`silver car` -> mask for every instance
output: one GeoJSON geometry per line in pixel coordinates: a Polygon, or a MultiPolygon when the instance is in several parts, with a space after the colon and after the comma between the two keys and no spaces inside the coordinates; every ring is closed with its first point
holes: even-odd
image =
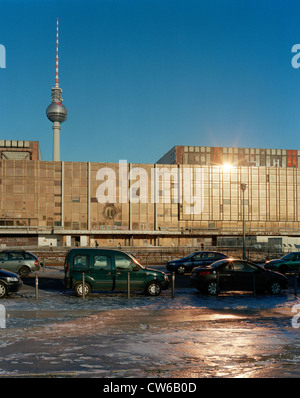
{"type": "Polygon", "coordinates": [[[31,272],[39,271],[40,267],[38,257],[33,254],[32,253],[20,250],[5,250],[0,252],[0,268],[5,269],[9,271],[15,272],[22,276],[27,276],[31,272]]]}

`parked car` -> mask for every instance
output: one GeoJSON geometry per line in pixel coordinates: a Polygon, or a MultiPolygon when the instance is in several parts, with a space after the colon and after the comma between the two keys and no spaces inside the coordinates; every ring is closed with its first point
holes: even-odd
{"type": "Polygon", "coordinates": [[[287,277],[279,273],[267,270],[260,266],[247,261],[236,259],[227,259],[218,261],[207,267],[198,267],[194,268],[191,277],[191,284],[199,290],[207,292],[208,294],[215,295],[220,291],[230,291],[228,290],[246,291],[250,290],[263,291],[267,290],[272,294],[279,294],[281,290],[287,288],[287,277]]]}
{"type": "Polygon", "coordinates": [[[20,278],[17,274],[3,270],[0,270],[0,298],[2,298],[8,295],[9,293],[18,291],[22,286],[22,282],[20,278]]]}
{"type": "Polygon", "coordinates": [[[228,258],[228,256],[222,253],[211,251],[200,251],[198,252],[194,252],[183,258],[175,260],[169,261],[166,266],[167,270],[172,272],[176,272],[179,274],[183,274],[190,271],[195,267],[200,266],[210,265],[216,261],[223,259],[228,258]]]}
{"type": "Polygon", "coordinates": [[[300,270],[300,252],[293,252],[285,255],[279,259],[267,261],[264,266],[265,268],[270,270],[277,271],[284,274],[289,271],[295,271],[300,270]]]}
{"type": "Polygon", "coordinates": [[[9,271],[15,272],[22,276],[27,276],[30,272],[34,271],[38,271],[40,268],[38,257],[31,253],[21,250],[4,250],[0,252],[0,268],[5,269],[9,271]]]}
{"type": "Polygon", "coordinates": [[[155,296],[159,295],[161,291],[169,287],[169,280],[167,275],[163,272],[149,269],[142,266],[136,258],[125,252],[117,250],[93,249],[89,248],[79,249],[71,249],[67,255],[65,261],[65,277],[64,279],[66,288],[72,288],[77,296],[82,297],[83,293],[83,288],[82,273],[85,273],[85,295],[87,295],[93,290],[106,290],[110,291],[123,290],[127,290],[128,282],[128,272],[130,277],[130,291],[136,290],[143,291],[146,295],[155,296]]]}

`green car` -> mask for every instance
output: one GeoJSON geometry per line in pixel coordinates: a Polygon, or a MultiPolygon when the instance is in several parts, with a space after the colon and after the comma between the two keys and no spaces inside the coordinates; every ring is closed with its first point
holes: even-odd
{"type": "Polygon", "coordinates": [[[267,261],[264,266],[265,269],[268,269],[273,271],[277,271],[284,274],[287,272],[292,271],[296,271],[300,270],[300,252],[292,252],[285,255],[281,258],[280,259],[267,261]]]}
{"type": "Polygon", "coordinates": [[[85,288],[84,292],[86,296],[93,290],[122,291],[127,291],[128,285],[128,280],[130,280],[130,291],[134,290],[143,291],[146,295],[155,296],[159,295],[162,290],[168,289],[169,285],[168,276],[163,272],[149,269],[142,266],[137,259],[128,253],[119,250],[99,249],[87,248],[83,249],[79,248],[70,250],[66,257],[64,266],[65,270],[65,276],[64,281],[66,287],[74,289],[75,294],[79,297],[83,297],[83,272],[84,274],[85,288]]]}

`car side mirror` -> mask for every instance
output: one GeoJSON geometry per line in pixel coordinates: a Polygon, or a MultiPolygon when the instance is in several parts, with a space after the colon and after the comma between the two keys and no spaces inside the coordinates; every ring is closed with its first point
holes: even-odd
{"type": "Polygon", "coordinates": [[[135,271],[139,271],[140,267],[137,265],[135,265],[132,270],[135,271]]]}

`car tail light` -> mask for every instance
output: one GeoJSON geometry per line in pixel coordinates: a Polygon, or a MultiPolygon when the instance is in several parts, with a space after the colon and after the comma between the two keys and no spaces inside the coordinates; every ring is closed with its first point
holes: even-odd
{"type": "Polygon", "coordinates": [[[211,273],[209,272],[211,271],[199,271],[198,274],[198,276],[205,276],[211,273]]]}
{"type": "Polygon", "coordinates": [[[34,264],[37,268],[39,265],[39,264],[38,260],[35,260],[34,264]]]}

